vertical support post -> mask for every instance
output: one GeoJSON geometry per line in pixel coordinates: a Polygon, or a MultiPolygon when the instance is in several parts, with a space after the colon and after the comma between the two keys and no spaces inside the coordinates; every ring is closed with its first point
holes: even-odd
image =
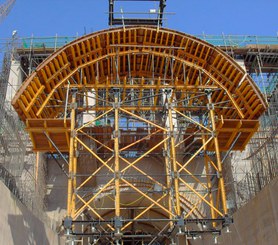
{"type": "Polygon", "coordinates": [[[28,76],[29,74],[29,77],[32,72],[32,55],[33,51],[32,53],[33,49],[33,37],[34,39],[33,34],[32,35],[30,44],[29,57],[29,61],[28,76]]]}
{"type": "Polygon", "coordinates": [[[109,0],[109,24],[108,22],[109,26],[111,26],[113,25],[114,13],[114,0],[109,0]]]}
{"type": "Polygon", "coordinates": [[[39,168],[40,154],[38,151],[36,154],[36,159],[35,174],[35,188],[37,192],[38,190],[38,182],[39,168]]]}
{"type": "Polygon", "coordinates": [[[115,214],[117,218],[120,217],[120,177],[119,150],[119,106],[118,99],[119,101],[118,94],[116,91],[115,96],[115,106],[114,104],[115,110],[115,123],[114,142],[114,146],[115,166],[115,190],[115,214]]]}
{"type": "Polygon", "coordinates": [[[208,107],[210,114],[210,119],[211,121],[214,139],[213,138],[214,142],[216,156],[218,172],[219,176],[219,184],[221,191],[221,197],[223,210],[225,215],[227,214],[226,195],[224,183],[224,180],[222,172],[222,165],[219,147],[219,144],[217,136],[216,131],[215,117],[214,106],[212,102],[212,98],[211,97],[212,91],[208,91],[207,95],[208,99],[208,107]]]}
{"type": "Polygon", "coordinates": [[[76,172],[77,174],[77,159],[78,155],[77,146],[77,142],[76,138],[74,138],[73,147],[74,154],[73,159],[73,165],[72,172],[73,184],[72,201],[72,209],[71,216],[73,217],[75,213],[76,207],[76,196],[75,191],[77,187],[76,172]]]}
{"type": "Polygon", "coordinates": [[[260,50],[256,56],[258,66],[261,80],[263,88],[263,91],[266,101],[268,101],[267,98],[267,94],[266,87],[262,71],[261,66],[262,65],[261,62],[262,62],[260,52],[260,50]]]}
{"type": "MultiPolygon", "coordinates": [[[[171,212],[173,212],[172,202],[173,198],[172,191],[172,186],[171,169],[171,165],[170,156],[168,152],[168,145],[166,140],[164,143],[164,150],[165,166],[166,182],[168,194],[168,210],[171,212]]],[[[173,219],[172,215],[170,214],[169,213],[169,218],[170,220],[173,219]]],[[[172,227],[172,223],[171,221],[171,225],[172,227]]]]}
{"type": "Polygon", "coordinates": [[[67,206],[67,216],[70,217],[72,213],[72,204],[73,184],[73,180],[74,160],[74,150],[75,124],[75,111],[76,105],[75,107],[76,101],[76,93],[73,93],[72,99],[71,110],[71,129],[70,127],[71,133],[70,141],[69,158],[69,168],[68,183],[68,187],[67,206]]]}
{"type": "Polygon", "coordinates": [[[56,32],[55,39],[54,50],[56,53],[57,46],[57,42],[58,36],[56,32]]]}
{"type": "MultiPolygon", "coordinates": [[[[205,168],[207,181],[207,185],[209,193],[209,201],[212,207],[213,206],[214,208],[214,203],[212,191],[212,185],[211,180],[209,174],[209,167],[207,155],[207,151],[206,150],[207,146],[205,146],[204,149],[204,154],[205,168]]],[[[214,219],[216,218],[215,210],[211,207],[211,218],[214,219]]],[[[202,141],[203,145],[204,145],[206,141],[204,133],[205,133],[203,128],[202,133],[202,141]]],[[[201,118],[200,123],[203,124],[203,120],[201,118]]],[[[217,225],[215,224],[217,223],[213,223],[213,226],[217,225]]]]}
{"type": "Polygon", "coordinates": [[[181,214],[180,202],[179,189],[179,174],[177,170],[176,153],[175,145],[174,132],[173,118],[172,114],[172,110],[171,105],[168,109],[169,122],[170,138],[171,157],[173,166],[174,182],[175,191],[176,207],[176,212],[177,216],[180,216],[181,214]]]}

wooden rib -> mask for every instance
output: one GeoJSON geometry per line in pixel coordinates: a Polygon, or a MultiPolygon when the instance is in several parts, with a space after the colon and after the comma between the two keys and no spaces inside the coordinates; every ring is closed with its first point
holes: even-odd
{"type": "MultiPolygon", "coordinates": [[[[238,84],[243,74],[237,65],[215,48],[191,37],[171,31],[160,29],[158,32],[155,28],[149,27],[145,27],[138,30],[135,28],[129,29],[128,27],[125,32],[121,29],[112,30],[87,37],[64,48],[38,68],[36,82],[37,86],[32,85],[27,93],[22,93],[21,106],[18,101],[15,103],[18,107],[19,113],[22,109],[22,117],[32,116],[36,117],[37,109],[46,99],[49,93],[52,93],[54,99],[64,100],[64,93],[57,84],[64,78],[73,75],[79,84],[83,84],[85,80],[79,81],[80,78],[78,73],[74,72],[77,68],[82,66],[82,74],[87,78],[87,84],[95,83],[95,87],[104,82],[106,84],[112,73],[110,69],[110,59],[101,61],[100,57],[115,52],[115,48],[109,48],[114,44],[145,44],[144,50],[149,54],[142,55],[130,54],[131,66],[133,74],[144,74],[151,73],[150,58],[150,49],[148,45],[156,45],[161,47],[151,49],[161,55],[156,57],[155,62],[155,77],[163,76],[169,69],[169,57],[166,65],[166,58],[173,52],[177,58],[196,65],[202,68],[223,86],[223,90],[216,95],[214,102],[220,102],[227,99],[226,91],[235,95],[238,99],[234,101],[239,105],[239,109],[244,112],[244,117],[257,117],[263,112],[265,105],[260,96],[254,87],[250,78],[246,77],[242,84],[238,88],[238,84]],[[90,61],[99,59],[100,79],[96,84],[96,66],[90,61]],[[173,45],[182,49],[170,50],[173,45]],[[136,64],[139,60],[139,72],[136,64]],[[162,47],[168,45],[169,49],[162,47]],[[38,96],[38,101],[33,98],[38,96]],[[27,114],[26,109],[31,113],[27,114]],[[87,66],[83,66],[85,64],[90,64],[87,66]]],[[[182,80],[183,74],[183,67],[182,62],[175,61],[173,70],[177,78],[182,80]]],[[[197,74],[197,68],[192,65],[187,73],[189,84],[196,84],[195,78],[197,74]]],[[[126,65],[128,56],[124,55],[119,58],[119,64],[123,73],[127,73],[126,65]]],[[[45,117],[54,113],[55,108],[45,108],[41,115],[37,115],[45,117]]],[[[227,110],[222,110],[226,117],[237,117],[235,110],[227,110]]],[[[179,84],[183,84],[183,81],[175,80],[175,85],[179,84]]],[[[60,105],[56,101],[51,101],[51,105],[60,105]]],[[[204,73],[205,78],[207,82],[209,77],[204,73]]],[[[115,76],[115,68],[113,63],[113,73],[115,76]]],[[[183,95],[184,97],[184,90],[180,90],[183,95]]],[[[127,47],[120,49],[126,51],[127,47]]],[[[123,86],[126,86],[126,82],[123,82],[123,86]]],[[[33,76],[32,81],[36,81],[33,76]]],[[[156,88],[157,93],[160,88],[156,88]]]]}

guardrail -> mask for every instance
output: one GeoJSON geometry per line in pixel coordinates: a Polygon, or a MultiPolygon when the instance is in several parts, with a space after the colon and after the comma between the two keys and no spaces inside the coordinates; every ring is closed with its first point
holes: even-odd
{"type": "Polygon", "coordinates": [[[278,45],[278,36],[266,36],[246,35],[209,35],[203,34],[205,35],[196,35],[196,37],[208,42],[215,46],[219,46],[240,47],[245,47],[248,45],[274,45],[278,45]]]}
{"type": "MultiPolygon", "coordinates": [[[[240,47],[245,47],[249,45],[278,45],[278,36],[267,36],[245,35],[215,35],[199,34],[194,36],[216,46],[240,47]]],[[[59,48],[78,38],[79,37],[67,36],[57,36],[53,37],[30,37],[20,38],[19,40],[21,44],[20,46],[25,49],[38,48],[55,48],[53,49],[59,48]]]]}
{"type": "Polygon", "coordinates": [[[54,49],[59,48],[69,43],[77,38],[78,37],[46,37],[40,38],[30,37],[28,38],[21,38],[20,40],[21,44],[20,46],[25,49],[40,48],[52,48],[54,49]]]}

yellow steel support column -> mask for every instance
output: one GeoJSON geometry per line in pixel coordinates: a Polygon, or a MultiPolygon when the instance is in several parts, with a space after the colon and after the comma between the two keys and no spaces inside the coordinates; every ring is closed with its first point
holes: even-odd
{"type": "MultiPolygon", "coordinates": [[[[213,205],[214,207],[214,203],[212,191],[212,185],[211,180],[209,174],[209,165],[208,160],[206,156],[207,153],[206,150],[207,147],[205,145],[204,152],[204,156],[205,168],[207,181],[207,185],[208,191],[209,201],[211,205],[211,218],[214,219],[216,218],[215,211],[212,207],[213,205]]],[[[203,129],[202,132],[202,143],[204,146],[206,141],[205,138],[205,133],[203,129]]],[[[213,225],[215,224],[214,222],[213,225]]],[[[202,120],[201,121],[202,123],[202,120]]]]}
{"type": "Polygon", "coordinates": [[[115,166],[115,209],[115,213],[116,217],[120,217],[120,177],[119,150],[119,112],[118,105],[119,107],[118,98],[116,94],[115,101],[115,123],[114,142],[114,146],[115,166]]]}
{"type": "Polygon", "coordinates": [[[209,93],[208,96],[208,105],[210,114],[210,118],[212,126],[214,141],[215,151],[216,155],[217,165],[219,176],[219,183],[221,191],[221,196],[223,211],[225,215],[227,214],[226,197],[224,181],[222,171],[222,165],[219,147],[219,144],[216,131],[215,117],[214,106],[212,102],[211,93],[209,93]]]}
{"type": "Polygon", "coordinates": [[[35,186],[37,192],[38,190],[38,183],[39,169],[40,154],[38,151],[36,154],[36,158],[35,173],[35,186]]]}
{"type": "MultiPolygon", "coordinates": [[[[170,157],[168,153],[168,146],[167,142],[164,142],[164,151],[165,165],[166,183],[168,195],[168,208],[170,212],[173,212],[172,202],[172,198],[173,198],[171,189],[172,185],[171,176],[171,161],[169,161],[169,157],[170,157]]],[[[170,220],[174,217],[173,216],[172,214],[169,214],[169,218],[170,220]]]]}
{"type": "Polygon", "coordinates": [[[75,214],[76,206],[76,192],[75,194],[77,187],[77,182],[76,178],[77,168],[77,154],[78,156],[77,147],[77,141],[75,137],[74,136],[73,151],[74,149],[73,155],[74,153],[73,160],[72,175],[73,181],[73,185],[72,202],[72,207],[71,216],[72,218],[75,214]]]}
{"type": "Polygon", "coordinates": [[[72,97],[71,112],[71,135],[70,140],[69,159],[69,166],[68,185],[67,206],[67,216],[70,217],[72,213],[72,206],[73,180],[74,159],[74,146],[75,128],[75,108],[76,98],[76,94],[74,93],[72,97]]]}
{"type": "Polygon", "coordinates": [[[175,145],[174,130],[173,119],[172,112],[172,108],[168,108],[169,123],[170,137],[171,156],[173,166],[174,178],[175,195],[176,203],[176,212],[177,216],[180,216],[181,214],[180,202],[179,189],[179,174],[177,170],[176,153],[175,145]]]}

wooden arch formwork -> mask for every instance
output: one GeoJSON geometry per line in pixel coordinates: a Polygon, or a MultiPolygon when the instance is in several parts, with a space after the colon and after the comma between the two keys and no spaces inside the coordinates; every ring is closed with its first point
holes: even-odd
{"type": "Polygon", "coordinates": [[[87,35],[61,48],[42,63],[24,83],[13,100],[13,106],[25,123],[34,147],[34,151],[68,153],[68,175],[67,216],[64,223],[67,232],[77,240],[86,236],[100,243],[138,241],[167,244],[181,237],[192,237],[199,233],[218,231],[222,227],[229,224],[225,185],[222,168],[223,152],[234,150],[243,150],[250,139],[259,126],[258,119],[266,109],[266,103],[261,93],[249,76],[234,60],[217,48],[192,36],[164,28],[135,26],[105,30],[87,35]],[[206,224],[210,227],[202,229],[197,224],[206,224]]]}

